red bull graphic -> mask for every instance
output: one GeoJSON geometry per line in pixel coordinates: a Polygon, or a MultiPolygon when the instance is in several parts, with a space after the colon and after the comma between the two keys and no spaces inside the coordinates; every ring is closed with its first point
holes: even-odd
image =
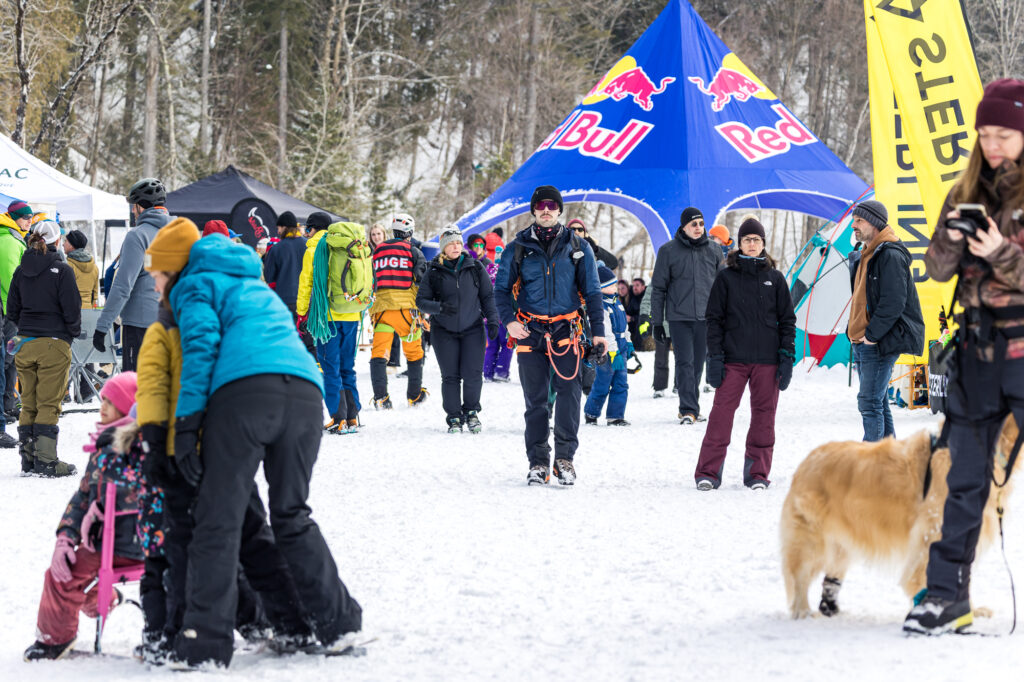
{"type": "Polygon", "coordinates": [[[597,83],[583,100],[583,105],[592,105],[609,97],[618,102],[631,97],[634,103],[647,112],[654,109],[654,96],[663,93],[668,85],[675,82],[676,78],[671,76],[662,78],[658,85],[650,78],[642,67],[637,65],[633,57],[624,57],[597,83]]]}
{"type": "Polygon", "coordinates": [[[716,131],[749,162],[752,163],[785,153],[793,146],[800,146],[818,142],[816,137],[790,112],[780,103],[770,107],[779,117],[773,126],[762,126],[752,129],[743,122],[732,121],[715,126],[716,131]]]}
{"type": "Polygon", "coordinates": [[[609,129],[600,127],[602,116],[600,112],[578,110],[552,133],[537,150],[551,149],[567,151],[574,150],[585,156],[597,157],[615,164],[621,164],[633,151],[654,127],[652,124],[632,119],[620,130],[609,129]]]}
{"type": "Polygon", "coordinates": [[[688,80],[696,84],[703,94],[713,96],[712,109],[718,113],[732,99],[743,102],[764,89],[758,84],[739,71],[723,67],[719,69],[706,88],[702,79],[698,77],[690,77],[688,80]]]}

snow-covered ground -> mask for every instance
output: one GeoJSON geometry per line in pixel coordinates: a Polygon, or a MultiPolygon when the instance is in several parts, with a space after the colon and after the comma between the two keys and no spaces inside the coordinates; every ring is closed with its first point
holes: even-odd
{"type": "MultiPolygon", "coordinates": [[[[432,394],[427,404],[412,410],[402,400],[391,413],[363,410],[364,431],[354,435],[325,437],[313,481],[311,505],[351,591],[364,607],[364,632],[378,638],[366,657],[333,659],[240,654],[224,676],[240,680],[558,679],[657,680],[1018,680],[1024,667],[1024,650],[1014,638],[953,637],[907,640],[899,629],[908,606],[892,575],[857,567],[850,572],[841,595],[842,615],[792,622],[787,615],[778,556],[777,520],[794,468],[815,445],[834,439],[860,439],[860,419],[844,367],[798,374],[780,401],[772,488],[762,493],[741,486],[742,450],[750,412],[745,404],[738,414],[722,489],[707,494],[694,490],[693,471],[705,425],[678,426],[674,398],[651,398],[652,354],[643,354],[644,371],[630,379],[629,428],[581,426],[577,486],[528,488],[522,438],[522,397],[518,383],[484,385],[483,434],[445,434],[437,363],[428,356],[425,383],[432,394]]],[[[21,653],[32,641],[42,575],[50,560],[55,526],[77,480],[19,478],[16,456],[10,450],[0,480],[5,519],[0,528],[0,612],[2,619],[0,680],[138,679],[171,673],[117,658],[23,664],[21,653]]],[[[994,618],[978,621],[979,630],[1007,632],[1012,618],[1009,583],[997,547],[975,565],[974,604],[993,608],[994,618]]],[[[127,655],[140,636],[141,614],[129,606],[113,612],[104,640],[106,652],[127,655]]],[[[96,415],[68,414],[61,421],[60,455],[82,467],[87,460],[80,447],[96,415]]],[[[1006,551],[1011,566],[1024,576],[1024,538],[1014,508],[1022,498],[1017,493],[1010,504],[1006,551]]],[[[895,411],[898,435],[936,426],[937,418],[926,411],[895,411]]],[[[78,650],[90,650],[94,625],[82,617],[78,650]]],[[[366,351],[357,363],[364,401],[370,396],[366,351]]],[[[391,377],[392,395],[404,395],[405,380],[391,377]]],[[[712,395],[702,397],[709,412],[712,395]]]]}

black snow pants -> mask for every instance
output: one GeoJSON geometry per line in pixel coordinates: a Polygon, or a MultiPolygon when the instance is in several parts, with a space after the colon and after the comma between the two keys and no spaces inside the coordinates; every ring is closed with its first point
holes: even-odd
{"type": "Polygon", "coordinates": [[[486,346],[485,332],[483,325],[477,325],[460,333],[451,332],[436,324],[432,328],[432,339],[434,351],[442,376],[442,400],[444,411],[448,417],[460,417],[468,411],[481,411],[480,398],[483,381],[483,362],[486,346]]]}
{"type": "Polygon", "coordinates": [[[291,375],[265,374],[240,379],[221,387],[209,398],[201,443],[204,472],[197,490],[192,541],[188,549],[188,573],[185,617],[174,647],[177,655],[194,665],[211,661],[227,666],[232,658],[236,594],[235,572],[242,528],[254,478],[261,462],[268,485],[270,520],[276,544],[288,565],[303,603],[312,619],[316,636],[326,645],[343,635],[361,629],[361,609],[339,578],[337,566],[306,502],[312,470],[316,460],[322,434],[322,394],[313,383],[291,375]]]}

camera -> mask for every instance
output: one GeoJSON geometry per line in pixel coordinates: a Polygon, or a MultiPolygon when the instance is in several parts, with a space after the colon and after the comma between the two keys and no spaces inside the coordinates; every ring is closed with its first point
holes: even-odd
{"type": "Polygon", "coordinates": [[[980,204],[959,204],[956,208],[961,217],[947,220],[946,227],[960,232],[969,238],[975,238],[979,230],[984,231],[988,231],[987,213],[984,206],[980,204]]]}

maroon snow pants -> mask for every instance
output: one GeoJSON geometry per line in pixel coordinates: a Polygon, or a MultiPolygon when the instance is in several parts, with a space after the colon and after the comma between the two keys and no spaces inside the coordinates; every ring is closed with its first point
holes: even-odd
{"type": "Polygon", "coordinates": [[[710,480],[715,488],[719,487],[727,449],[730,442],[735,412],[739,404],[746,386],[750,387],[751,421],[747,436],[744,469],[744,484],[749,486],[758,481],[768,483],[775,440],[775,417],[779,393],[777,374],[777,365],[726,363],[723,383],[716,391],[714,400],[695,473],[695,481],[710,480]]]}

